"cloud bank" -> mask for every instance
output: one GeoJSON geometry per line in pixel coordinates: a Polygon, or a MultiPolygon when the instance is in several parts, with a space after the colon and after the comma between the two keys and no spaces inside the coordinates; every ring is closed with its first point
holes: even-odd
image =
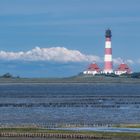
{"type": "Polygon", "coordinates": [[[45,48],[35,47],[34,49],[24,52],[25,51],[16,52],[0,51],[0,59],[3,60],[17,60],[34,61],[48,61],[65,62],[97,62],[101,62],[101,58],[98,56],[92,55],[88,55],[84,54],[77,50],[70,50],[64,47],[57,47],[45,48]]]}
{"type": "Polygon", "coordinates": [[[130,59],[127,59],[125,60],[120,57],[116,58],[114,58],[113,61],[114,64],[118,65],[122,63],[133,64],[134,64],[134,61],[130,59]]]}
{"type": "MultiPolygon", "coordinates": [[[[27,51],[12,52],[4,51],[0,51],[0,60],[13,60],[30,61],[41,61],[56,62],[60,62],[64,63],[71,62],[86,62],[90,63],[92,62],[103,63],[103,58],[100,57],[95,55],[88,55],[84,54],[77,50],[71,50],[64,47],[56,47],[44,48],[36,47],[31,50],[27,51]]],[[[113,63],[116,65],[119,65],[121,63],[134,64],[134,61],[130,59],[128,59],[124,60],[120,57],[113,59],[113,63]]],[[[140,59],[138,62],[140,63],[140,59]]]]}

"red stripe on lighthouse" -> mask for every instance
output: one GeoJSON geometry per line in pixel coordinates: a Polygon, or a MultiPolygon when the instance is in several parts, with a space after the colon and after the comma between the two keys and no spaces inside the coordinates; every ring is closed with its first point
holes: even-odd
{"type": "Polygon", "coordinates": [[[105,48],[105,54],[112,54],[112,48],[105,48]]]}
{"type": "Polygon", "coordinates": [[[107,41],[111,41],[111,38],[107,37],[106,40],[107,41]]]}
{"type": "Polygon", "coordinates": [[[112,70],[112,61],[106,61],[105,64],[105,70],[112,70]]]}

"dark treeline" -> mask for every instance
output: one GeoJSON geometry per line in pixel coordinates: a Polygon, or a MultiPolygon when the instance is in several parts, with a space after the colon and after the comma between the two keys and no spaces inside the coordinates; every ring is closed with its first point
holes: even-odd
{"type": "Polygon", "coordinates": [[[14,76],[10,73],[8,73],[10,72],[6,73],[0,76],[0,78],[21,78],[18,76],[14,76]]]}

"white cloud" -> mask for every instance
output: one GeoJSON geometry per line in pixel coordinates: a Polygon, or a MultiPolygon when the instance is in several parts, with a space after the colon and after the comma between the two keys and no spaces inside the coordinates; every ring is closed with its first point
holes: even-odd
{"type": "Polygon", "coordinates": [[[133,64],[134,64],[134,61],[130,59],[127,59],[125,60],[120,57],[116,58],[114,58],[113,61],[114,64],[118,65],[122,63],[133,64]]]}
{"type": "Polygon", "coordinates": [[[126,63],[130,64],[134,64],[134,61],[130,59],[128,59],[127,58],[126,63]]]}
{"type": "Polygon", "coordinates": [[[67,62],[91,62],[95,61],[97,62],[101,62],[101,58],[99,56],[91,55],[86,55],[77,50],[70,50],[64,47],[57,47],[45,48],[35,47],[34,49],[24,52],[25,51],[15,52],[0,51],[0,59],[7,60],[17,60],[34,61],[50,61],[67,62]]]}
{"type": "MultiPolygon", "coordinates": [[[[71,50],[64,47],[56,47],[44,48],[36,47],[31,50],[25,52],[23,51],[16,52],[0,51],[0,59],[3,60],[15,60],[32,61],[47,61],[64,62],[87,62],[92,63],[90,62],[95,62],[100,63],[98,62],[103,62],[102,58],[98,56],[94,55],[88,55],[84,54],[77,50],[71,50]]],[[[125,63],[130,64],[134,64],[134,61],[130,59],[127,59],[125,60],[120,57],[116,58],[114,58],[113,61],[114,64],[118,65],[124,62],[125,63]]],[[[137,62],[140,63],[140,60],[137,62]]]]}

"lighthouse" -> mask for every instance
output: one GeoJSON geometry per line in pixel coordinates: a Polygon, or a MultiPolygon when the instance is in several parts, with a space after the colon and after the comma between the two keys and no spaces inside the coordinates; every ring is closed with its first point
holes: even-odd
{"type": "Polygon", "coordinates": [[[113,69],[112,54],[111,39],[112,36],[111,31],[110,29],[107,29],[105,33],[105,49],[104,64],[104,69],[103,73],[108,74],[113,73],[113,69]]]}
{"type": "Polygon", "coordinates": [[[98,65],[96,63],[90,64],[88,68],[84,71],[83,70],[83,74],[84,74],[88,75],[86,74],[97,76],[95,75],[104,74],[110,74],[112,73],[116,75],[127,74],[131,74],[132,72],[132,71],[127,64],[123,63],[119,65],[118,69],[114,70],[113,71],[113,66],[112,53],[111,40],[112,34],[110,29],[107,29],[105,32],[105,48],[104,63],[104,68],[102,69],[100,69],[98,65]]]}

